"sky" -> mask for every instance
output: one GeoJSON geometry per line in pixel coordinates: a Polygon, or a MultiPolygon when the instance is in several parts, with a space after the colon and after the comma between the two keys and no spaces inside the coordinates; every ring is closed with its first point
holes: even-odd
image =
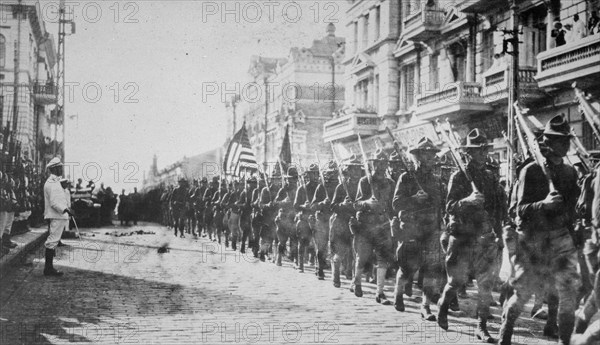
{"type": "MultiPolygon", "coordinates": [[[[66,37],[65,69],[66,83],[66,162],[71,164],[70,177],[95,178],[116,190],[124,188],[128,191],[140,185],[151,164],[153,155],[157,154],[159,170],[186,156],[192,156],[222,145],[225,139],[225,109],[221,85],[231,88],[247,81],[250,57],[254,55],[286,57],[291,46],[309,47],[313,39],[324,37],[327,23],[335,22],[338,36],[345,36],[343,18],[348,5],[347,1],[218,1],[144,1],[65,2],[75,17],[76,33],[66,37]],[[206,88],[214,83],[220,86],[216,95],[207,95],[206,88]]],[[[56,2],[41,1],[41,11],[47,22],[47,28],[57,39],[56,2]]]]}

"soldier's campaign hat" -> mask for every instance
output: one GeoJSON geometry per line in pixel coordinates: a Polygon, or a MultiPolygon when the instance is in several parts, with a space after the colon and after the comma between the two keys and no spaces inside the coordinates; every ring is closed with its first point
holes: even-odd
{"type": "Polygon", "coordinates": [[[487,142],[487,138],[484,132],[477,128],[474,128],[474,129],[470,131],[467,137],[466,144],[461,146],[464,148],[482,148],[492,146],[492,145],[487,142]]]}
{"type": "Polygon", "coordinates": [[[305,172],[305,174],[307,174],[311,172],[318,173],[319,171],[319,167],[317,163],[311,163],[309,167],[305,172]]]}
{"type": "Polygon", "coordinates": [[[62,163],[58,157],[55,157],[51,159],[46,166],[46,169],[49,169],[55,167],[64,165],[62,163]]]}
{"type": "Polygon", "coordinates": [[[551,120],[549,120],[543,132],[544,135],[570,137],[572,136],[571,129],[563,114],[554,116],[551,120]]]}
{"type": "Polygon", "coordinates": [[[388,158],[386,154],[383,150],[384,149],[377,149],[369,160],[372,161],[388,161],[388,158]]]}
{"type": "Polygon", "coordinates": [[[416,146],[408,152],[412,154],[417,153],[420,151],[427,151],[436,153],[440,151],[433,143],[430,139],[426,137],[422,137],[419,141],[416,146]]]}
{"type": "Polygon", "coordinates": [[[362,164],[361,160],[357,158],[357,156],[353,154],[353,155],[348,158],[343,164],[345,166],[362,166],[362,164]]]}
{"type": "Polygon", "coordinates": [[[327,164],[324,171],[327,172],[337,172],[338,170],[338,166],[336,162],[332,160],[330,160],[327,164]]]}
{"type": "Polygon", "coordinates": [[[246,180],[249,183],[257,183],[257,180],[255,176],[252,176],[246,180]]]}
{"type": "Polygon", "coordinates": [[[184,177],[180,177],[182,178],[179,178],[178,182],[181,183],[186,183],[187,181],[184,177]]]}
{"type": "Polygon", "coordinates": [[[485,163],[488,168],[494,170],[499,170],[500,168],[500,162],[495,158],[491,156],[488,156],[485,163]]]}
{"type": "Polygon", "coordinates": [[[206,177],[203,177],[200,182],[203,183],[207,183],[208,181],[206,177]]]}
{"type": "Polygon", "coordinates": [[[217,176],[213,176],[212,178],[212,182],[218,183],[219,181],[219,177],[217,176]]]}
{"type": "Polygon", "coordinates": [[[287,170],[286,176],[284,177],[289,178],[297,178],[298,176],[298,172],[296,168],[294,167],[289,167],[287,170]]]}
{"type": "Polygon", "coordinates": [[[401,158],[396,151],[394,151],[390,154],[389,159],[389,161],[390,163],[395,162],[400,162],[402,161],[401,158]]]}

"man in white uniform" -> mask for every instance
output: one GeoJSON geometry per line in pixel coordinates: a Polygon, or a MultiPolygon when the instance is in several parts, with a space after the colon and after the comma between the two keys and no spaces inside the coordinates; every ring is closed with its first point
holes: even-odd
{"type": "Polygon", "coordinates": [[[49,235],[45,243],[46,250],[45,253],[45,262],[44,275],[49,276],[61,276],[63,273],[53,268],[53,259],[55,255],[55,251],[63,232],[68,225],[69,221],[69,215],[73,214],[66,196],[65,191],[61,185],[61,176],[63,172],[63,165],[59,158],[55,157],[47,164],[46,169],[51,173],[44,186],[44,203],[45,207],[44,218],[49,221],[49,235]]]}

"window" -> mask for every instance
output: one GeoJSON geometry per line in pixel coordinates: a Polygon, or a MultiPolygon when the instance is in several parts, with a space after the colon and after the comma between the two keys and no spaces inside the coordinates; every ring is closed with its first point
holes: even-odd
{"type": "Polygon", "coordinates": [[[403,106],[402,109],[406,110],[411,108],[414,104],[415,94],[415,64],[406,65],[402,70],[401,98],[403,106]]]}
{"type": "Polygon", "coordinates": [[[0,68],[4,68],[5,67],[6,57],[6,40],[4,36],[2,35],[0,35],[0,68]]]}
{"type": "Polygon", "coordinates": [[[358,31],[358,22],[354,22],[353,27],[354,32],[353,39],[353,43],[352,41],[353,47],[353,52],[355,55],[358,51],[359,29],[358,31]]]}
{"type": "Polygon", "coordinates": [[[379,75],[377,74],[374,79],[374,98],[372,102],[373,108],[374,106],[375,111],[377,111],[379,103],[379,92],[380,88],[379,81],[379,75]]]}
{"type": "Polygon", "coordinates": [[[369,34],[368,36],[369,30],[369,15],[365,15],[364,20],[364,25],[362,35],[362,49],[365,49],[368,45],[369,39],[368,41],[369,34]]]}
{"type": "Polygon", "coordinates": [[[380,35],[380,30],[381,22],[380,24],[381,18],[380,8],[379,6],[375,8],[375,14],[374,33],[374,37],[373,41],[377,41],[379,39],[380,35]]]}
{"type": "Polygon", "coordinates": [[[434,90],[438,88],[439,80],[439,71],[438,62],[439,54],[435,54],[430,56],[430,61],[429,68],[430,66],[429,77],[429,90],[434,90]]]}
{"type": "Polygon", "coordinates": [[[494,61],[494,30],[487,30],[483,32],[482,43],[482,71],[486,71],[493,65],[494,61]]]}
{"type": "Polygon", "coordinates": [[[367,79],[363,79],[356,84],[354,88],[355,98],[355,105],[360,108],[364,108],[368,106],[369,104],[369,80],[367,79]]]}

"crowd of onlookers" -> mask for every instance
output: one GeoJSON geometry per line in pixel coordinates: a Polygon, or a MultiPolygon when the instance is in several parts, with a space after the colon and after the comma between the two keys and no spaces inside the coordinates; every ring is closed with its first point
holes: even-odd
{"type": "Polygon", "coordinates": [[[557,47],[579,40],[587,36],[598,34],[600,33],[600,18],[598,15],[597,11],[592,11],[587,24],[580,17],[578,13],[574,15],[571,23],[563,24],[559,21],[554,22],[554,28],[551,33],[551,36],[554,37],[555,41],[557,47]]]}

